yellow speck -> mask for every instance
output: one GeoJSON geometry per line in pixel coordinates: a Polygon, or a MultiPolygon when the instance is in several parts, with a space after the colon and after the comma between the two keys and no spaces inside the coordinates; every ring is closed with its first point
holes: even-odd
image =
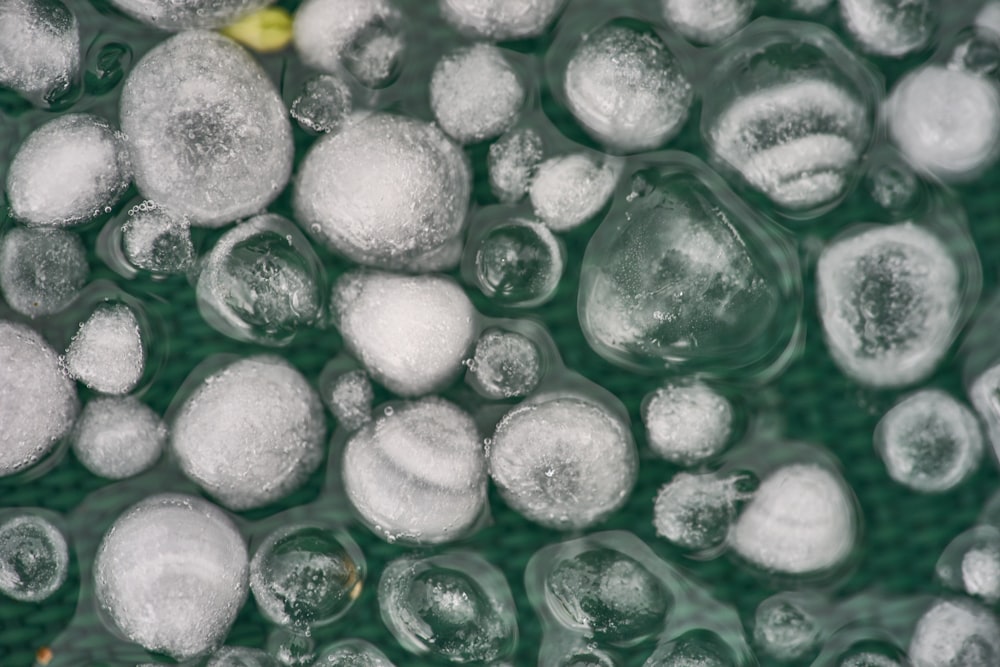
{"type": "Polygon", "coordinates": [[[53,653],[51,649],[47,647],[42,647],[37,650],[36,655],[36,663],[43,667],[49,664],[53,658],[53,653]]]}
{"type": "Polygon", "coordinates": [[[268,7],[255,12],[232,24],[222,29],[221,33],[254,50],[263,53],[271,53],[280,51],[287,47],[292,39],[292,15],[286,10],[280,7],[268,7]]]}

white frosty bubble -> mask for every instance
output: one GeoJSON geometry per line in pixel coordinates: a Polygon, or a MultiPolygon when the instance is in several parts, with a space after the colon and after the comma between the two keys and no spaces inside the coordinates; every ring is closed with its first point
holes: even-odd
{"type": "Polygon", "coordinates": [[[865,50],[878,55],[898,57],[924,47],[932,35],[935,25],[931,0],[839,0],[840,11],[846,27],[865,50]]]}
{"type": "Polygon", "coordinates": [[[145,55],[129,73],[122,91],[120,110],[121,122],[135,170],[135,182],[141,194],[179,215],[188,217],[193,225],[217,227],[260,211],[283,190],[290,174],[293,154],[291,128],[286,108],[272,82],[250,54],[230,39],[211,32],[184,32],[166,40],[145,55]]]}
{"type": "Polygon", "coordinates": [[[844,562],[853,551],[857,538],[857,511],[850,491],[837,475],[816,464],[791,464],[778,469],[763,480],[752,498],[740,514],[729,536],[731,547],[749,562],[766,570],[787,574],[808,574],[830,569],[844,562]]]}
{"type": "Polygon", "coordinates": [[[167,435],[166,427],[158,415],[150,408],[133,397],[93,398],[87,403],[74,428],[72,444],[74,452],[82,464],[95,475],[111,479],[122,479],[136,475],[154,465],[160,457],[167,435]]]}
{"type": "Polygon", "coordinates": [[[30,317],[49,315],[61,311],[73,301],[86,281],[89,271],[85,249],[78,235],[66,231],[15,227],[5,234],[0,242],[0,288],[4,299],[11,308],[30,317]]]}
{"type": "Polygon", "coordinates": [[[375,646],[363,640],[357,639],[346,639],[331,644],[322,651],[314,664],[314,667],[396,667],[393,663],[375,646]]]}
{"type": "Polygon", "coordinates": [[[919,381],[931,373],[946,352],[954,336],[960,305],[959,267],[943,242],[933,233],[910,223],[873,227],[829,244],[820,256],[817,269],[818,305],[828,349],[840,368],[857,382],[876,387],[899,387],[919,381]]]}
{"type": "Polygon", "coordinates": [[[478,314],[463,290],[450,279],[440,276],[408,276],[365,270],[359,270],[343,275],[333,287],[332,306],[335,320],[347,348],[364,366],[375,380],[400,396],[416,396],[441,389],[458,375],[462,362],[476,337],[478,314]]]}
{"type": "Polygon", "coordinates": [[[1000,529],[992,525],[981,524],[967,530],[955,537],[943,551],[935,567],[935,575],[946,587],[981,599],[993,605],[1000,599],[1000,529]]]}
{"type": "Polygon", "coordinates": [[[661,0],[662,12],[667,23],[688,40],[702,44],[713,44],[722,40],[734,33],[748,22],[755,5],[755,0],[661,0]]]}
{"type": "Polygon", "coordinates": [[[146,345],[136,316],[132,309],[124,304],[101,304],[80,327],[70,343],[65,356],[65,363],[69,375],[92,389],[101,393],[119,395],[127,393],[137,385],[145,370],[146,356],[146,345]]]}
{"type": "Polygon", "coordinates": [[[151,202],[144,202],[129,212],[129,218],[122,226],[122,250],[127,261],[134,267],[160,274],[183,273],[193,265],[195,258],[195,252],[191,236],[190,223],[185,217],[174,214],[151,202]]]}
{"type": "Polygon", "coordinates": [[[290,114],[302,128],[315,133],[332,133],[338,130],[352,109],[352,96],[349,88],[340,78],[330,75],[319,75],[306,81],[303,86],[302,91],[294,100],[290,109],[290,114]]]}
{"type": "Polygon", "coordinates": [[[367,525],[383,539],[428,544],[447,542],[466,535],[483,514],[486,502],[486,476],[484,452],[475,423],[467,413],[444,399],[428,398],[395,406],[365,426],[348,440],[343,456],[342,473],[348,498],[367,525]]]}
{"type": "Polygon", "coordinates": [[[464,33],[495,40],[505,40],[520,39],[538,36],[545,31],[567,0],[439,0],[442,13],[447,21],[464,33]]]}
{"type": "Polygon", "coordinates": [[[981,598],[993,604],[1000,599],[1000,552],[996,548],[984,547],[969,549],[962,558],[961,567],[962,582],[967,593],[981,598]]]}
{"type": "Polygon", "coordinates": [[[171,445],[183,472],[225,505],[236,510],[252,509],[282,498],[302,485],[322,460],[325,423],[321,402],[316,392],[296,369],[282,359],[270,356],[255,356],[236,361],[207,377],[182,404],[172,424],[171,445]]]}
{"type": "Polygon", "coordinates": [[[973,382],[968,391],[971,403],[985,424],[987,433],[995,451],[1000,453],[1000,364],[995,364],[980,374],[973,382]]]}
{"type": "Polygon", "coordinates": [[[65,226],[85,222],[101,214],[118,202],[131,181],[132,171],[122,138],[105,120],[89,114],[66,114],[46,123],[30,134],[15,154],[7,176],[6,187],[12,212],[15,218],[32,225],[65,226]]]}
{"type": "Polygon", "coordinates": [[[219,649],[208,662],[206,667],[281,667],[277,660],[264,651],[240,646],[231,646],[219,649]]]}
{"type": "Polygon", "coordinates": [[[446,55],[435,65],[430,84],[430,104],[437,122],[446,133],[461,143],[473,143],[494,137],[505,131],[515,120],[524,102],[525,90],[517,74],[500,49],[488,44],[477,44],[452,51],[446,55]]]}
{"type": "Polygon", "coordinates": [[[511,204],[518,202],[527,194],[531,180],[543,155],[543,142],[537,132],[529,128],[519,128],[506,133],[490,146],[488,157],[488,166],[490,185],[494,194],[501,202],[511,204]]]}
{"type": "Polygon", "coordinates": [[[97,599],[108,618],[128,639],[150,650],[165,653],[181,661],[202,654],[221,644],[247,597],[248,559],[245,543],[233,522],[218,507],[198,498],[177,494],[161,494],[152,496],[134,505],[119,517],[104,536],[94,560],[94,580],[97,599]]]}
{"type": "Polygon", "coordinates": [[[660,489],[654,504],[654,526],[658,535],[685,549],[702,550],[717,546],[725,540],[736,515],[736,503],[746,497],[737,487],[740,480],[736,478],[720,478],[712,474],[699,475],[680,473],[660,489]]]}
{"type": "Polygon", "coordinates": [[[821,640],[821,629],[814,617],[789,601],[776,597],[765,599],[758,607],[755,614],[753,636],[754,642],[761,651],[783,662],[792,662],[801,659],[817,648],[821,640]]]}
{"type": "Polygon", "coordinates": [[[537,215],[554,231],[567,231],[582,224],[598,213],[612,195],[619,175],[619,163],[610,160],[599,163],[587,154],[577,153],[548,159],[539,165],[530,187],[530,200],[537,215]]]}
{"type": "Polygon", "coordinates": [[[961,69],[950,69],[940,65],[928,65],[910,73],[897,84],[886,102],[885,109],[890,137],[916,166],[944,179],[959,179],[972,174],[992,163],[1000,153],[1000,95],[994,82],[977,74],[961,69]]]}
{"type": "Polygon", "coordinates": [[[127,14],[145,23],[161,29],[174,31],[191,28],[220,28],[235,22],[244,16],[275,1],[273,0],[110,0],[113,5],[127,14]]]}
{"type": "Polygon", "coordinates": [[[484,294],[505,305],[522,307],[535,306],[547,301],[554,296],[565,267],[564,248],[549,227],[537,221],[516,218],[493,225],[478,238],[478,242],[467,245],[467,251],[474,251],[475,277],[478,286],[484,294]]]}
{"type": "Polygon", "coordinates": [[[324,385],[321,379],[323,396],[337,421],[348,430],[356,430],[371,419],[372,404],[374,399],[374,392],[371,381],[367,373],[362,370],[354,370],[339,375],[324,385]]]}
{"type": "Polygon", "coordinates": [[[485,332],[478,340],[466,380],[471,386],[484,396],[494,399],[506,399],[525,396],[531,393],[540,381],[543,370],[543,363],[540,350],[529,338],[518,333],[498,329],[485,332]]]}
{"type": "Polygon", "coordinates": [[[927,493],[947,491],[963,481],[975,471],[982,457],[983,441],[978,423],[972,412],[945,392],[931,389],[914,393],[898,403],[882,418],[875,430],[875,447],[885,463],[887,471],[894,480],[915,490],[927,493]]]}
{"type": "Polygon", "coordinates": [[[909,647],[909,655],[914,667],[990,667],[1000,662],[1000,624],[992,612],[970,601],[958,599],[943,599],[937,601],[925,612],[916,625],[909,647]]]}
{"type": "Polygon", "coordinates": [[[26,326],[0,320],[0,425],[0,478],[16,473],[35,464],[52,450],[56,443],[70,431],[79,409],[75,385],[63,373],[58,356],[38,333],[26,326]]]}
{"type": "Polygon", "coordinates": [[[30,97],[38,103],[66,90],[77,76],[80,65],[80,43],[78,22],[74,14],[59,0],[0,0],[0,86],[9,87],[30,97]]]}
{"type": "Polygon", "coordinates": [[[48,598],[62,586],[68,574],[69,554],[66,539],[58,528],[40,516],[32,515],[20,515],[0,523],[0,594],[25,602],[39,602],[48,598]]]}
{"type": "Polygon", "coordinates": [[[648,396],[643,403],[642,417],[650,447],[660,456],[674,463],[690,466],[712,457],[721,452],[727,443],[732,429],[733,414],[732,407],[728,400],[710,387],[700,382],[666,384],[648,396]]]}
{"type": "Polygon", "coordinates": [[[582,529],[603,519],[625,503],[636,479],[637,461],[635,445],[627,425],[618,416],[593,401],[575,397],[549,394],[520,405],[506,414],[498,424],[489,451],[490,474],[507,504],[531,520],[548,527],[560,529],[582,529]]]}
{"type": "Polygon", "coordinates": [[[361,119],[356,118],[338,133],[321,138],[307,154],[298,172],[294,200],[297,221],[317,241],[359,263],[388,268],[412,268],[424,257],[440,252],[459,237],[464,225],[471,187],[471,173],[463,152],[434,125],[396,115],[375,114],[361,119]]]}

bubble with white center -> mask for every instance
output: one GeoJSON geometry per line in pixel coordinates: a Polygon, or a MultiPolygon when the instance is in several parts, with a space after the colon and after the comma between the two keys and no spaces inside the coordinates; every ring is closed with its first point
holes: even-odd
{"type": "Polygon", "coordinates": [[[977,525],[961,533],[953,539],[943,551],[935,567],[935,574],[938,580],[951,590],[978,598],[988,604],[993,605],[1000,601],[1000,529],[992,525],[977,525]]]}
{"type": "Polygon", "coordinates": [[[121,247],[124,258],[130,266],[156,274],[180,274],[191,268],[195,261],[195,251],[191,235],[191,225],[187,218],[177,215],[150,201],[145,201],[129,210],[128,218],[121,227],[121,247]]]}
{"type": "Polygon", "coordinates": [[[385,654],[375,646],[368,642],[360,639],[345,639],[333,643],[321,651],[313,667],[396,667],[385,654]]]}
{"type": "Polygon", "coordinates": [[[538,165],[542,160],[544,146],[540,135],[532,128],[516,128],[504,134],[491,145],[488,154],[488,164],[489,180],[492,192],[502,203],[511,204],[518,202],[526,195],[538,165]]]}
{"type": "Polygon", "coordinates": [[[931,0],[839,0],[839,6],[841,15],[846,28],[865,51],[879,56],[900,57],[923,48],[927,45],[936,27],[935,9],[931,0]]]}
{"type": "Polygon", "coordinates": [[[614,191],[620,172],[620,164],[613,159],[598,158],[585,153],[573,153],[547,159],[538,166],[529,189],[530,200],[535,213],[552,231],[565,232],[579,226],[591,219],[605,206],[614,191]]]}
{"type": "Polygon", "coordinates": [[[661,643],[642,667],[731,667],[738,664],[736,657],[732,655],[732,651],[719,636],[708,630],[691,630],[675,640],[661,643]]]}
{"type": "Polygon", "coordinates": [[[499,41],[524,39],[539,36],[546,30],[566,3],[567,0],[438,0],[442,14],[447,21],[461,32],[469,35],[499,41]]]}
{"type": "Polygon", "coordinates": [[[136,475],[152,467],[160,458],[167,436],[166,426],[160,418],[151,408],[134,397],[99,397],[91,399],[85,406],[74,427],[72,438],[72,448],[78,460],[92,473],[108,479],[122,479],[136,475]]]}
{"type": "Polygon", "coordinates": [[[807,611],[790,600],[778,595],[767,599],[760,603],[755,612],[753,632],[754,644],[765,654],[782,662],[792,662],[803,659],[811,654],[820,646],[822,638],[821,629],[816,619],[807,611]]]}
{"type": "Polygon", "coordinates": [[[318,75],[304,82],[301,92],[291,104],[290,113],[302,129],[315,133],[333,133],[338,131],[352,110],[352,95],[350,89],[342,79],[332,75],[318,75]]]}
{"type": "Polygon", "coordinates": [[[541,379],[543,368],[542,354],[537,345],[528,337],[516,332],[499,329],[485,331],[477,342],[471,363],[466,376],[466,382],[482,395],[497,400],[528,396],[535,388],[541,379]]]}
{"type": "Polygon", "coordinates": [[[81,325],[69,344],[65,357],[65,365],[70,376],[92,389],[101,393],[115,395],[126,394],[138,384],[145,370],[147,354],[147,345],[135,313],[130,307],[122,303],[107,303],[97,307],[81,325]]]}
{"type": "Polygon", "coordinates": [[[702,462],[719,454],[728,443],[732,429],[733,409],[729,401],[711,387],[699,381],[679,383],[668,383],[654,391],[643,400],[642,417],[650,447],[661,457],[676,464],[690,466],[702,462]]]}
{"type": "Polygon", "coordinates": [[[369,375],[364,371],[358,369],[340,373],[329,373],[325,370],[320,379],[321,395],[340,425],[352,431],[357,429],[372,419],[372,405],[374,398],[374,390],[369,375]]]}
{"type": "Polygon", "coordinates": [[[667,23],[682,36],[696,44],[714,44],[728,37],[744,26],[749,20],[755,5],[754,0],[661,0],[662,14],[667,23]]]}
{"type": "Polygon", "coordinates": [[[0,523],[0,594],[24,602],[40,602],[46,600],[60,588],[67,578],[69,563],[69,553],[66,540],[60,529],[41,516],[32,514],[19,514],[0,523]]]}
{"type": "Polygon", "coordinates": [[[79,23],[74,13],[61,0],[3,0],[0,4],[0,86],[10,88],[26,96],[34,103],[46,106],[69,89],[79,74],[80,64],[80,46],[79,23]]]}
{"type": "Polygon", "coordinates": [[[549,300],[554,296],[565,267],[565,252],[560,242],[547,226],[535,220],[516,218],[491,225],[467,245],[466,253],[474,253],[475,275],[476,282],[481,291],[495,301],[508,306],[524,307],[538,305],[549,300]]]}
{"type": "Polygon", "coordinates": [[[1000,623],[992,611],[974,602],[958,598],[943,598],[935,601],[922,615],[914,628],[908,651],[913,667],[990,667],[1000,661],[1000,623]]]}
{"type": "Polygon", "coordinates": [[[719,477],[712,473],[704,474],[679,473],[668,483],[661,487],[654,502],[654,526],[658,535],[684,549],[702,551],[721,545],[726,539],[736,517],[737,503],[750,495],[741,490],[741,479],[737,477],[719,477]]]}
{"type": "Polygon", "coordinates": [[[32,317],[49,315],[62,311],[76,298],[90,273],[84,246],[79,236],[71,232],[53,229],[12,227],[0,241],[0,290],[6,303],[17,312],[32,317]]]}

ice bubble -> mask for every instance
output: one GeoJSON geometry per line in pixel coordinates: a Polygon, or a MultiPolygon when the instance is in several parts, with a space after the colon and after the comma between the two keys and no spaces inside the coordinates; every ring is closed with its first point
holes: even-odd
{"type": "Polygon", "coordinates": [[[391,542],[400,539],[411,543],[434,544],[455,540],[470,532],[484,513],[486,505],[486,467],[483,449],[475,423],[468,414],[450,402],[435,397],[397,405],[366,425],[348,440],[343,454],[342,473],[347,496],[363,520],[377,535],[391,542]]]}
{"type": "Polygon", "coordinates": [[[699,475],[680,473],[661,488],[654,502],[654,526],[658,535],[683,548],[701,551],[720,545],[725,541],[736,516],[736,503],[749,496],[739,489],[741,479],[737,478],[720,478],[712,474],[699,475]]]}
{"type": "Polygon", "coordinates": [[[792,662],[802,660],[818,648],[821,641],[821,629],[813,616],[790,601],[778,596],[774,596],[765,600],[758,606],[755,614],[753,634],[754,642],[762,652],[782,662],[792,662]]]}
{"type": "Polygon", "coordinates": [[[939,599],[927,610],[917,623],[909,647],[909,655],[914,667],[990,667],[1000,662],[1000,623],[991,611],[970,601],[959,599],[939,599]]]}
{"type": "Polygon", "coordinates": [[[954,538],[944,550],[935,567],[935,575],[945,586],[968,595],[977,597],[990,604],[1000,601],[1000,529],[992,525],[977,525],[954,538]]]}
{"type": "Polygon", "coordinates": [[[1000,552],[996,548],[986,549],[971,549],[964,555],[961,568],[965,591],[970,595],[976,596],[990,603],[995,603],[1000,597],[1000,552]]]}
{"type": "Polygon", "coordinates": [[[617,183],[620,167],[616,161],[610,159],[599,162],[585,153],[576,153],[547,159],[540,164],[530,186],[530,199],[536,214],[554,231],[568,231],[594,217],[605,205],[612,194],[617,183]]]}
{"type": "Polygon", "coordinates": [[[308,634],[311,628],[331,623],[346,614],[361,593],[365,576],[365,563],[359,548],[346,533],[308,525],[293,525],[280,528],[269,534],[257,549],[250,566],[250,586],[259,609],[271,622],[308,634]]]}
{"type": "Polygon", "coordinates": [[[564,251],[560,242],[546,225],[533,220],[514,218],[491,226],[474,241],[470,240],[467,252],[474,252],[476,282],[482,292],[503,305],[524,307],[542,304],[552,298],[562,276],[565,265],[564,251]]]}
{"type": "Polygon", "coordinates": [[[321,402],[316,392],[299,372],[285,360],[271,356],[255,356],[238,360],[206,377],[180,407],[172,424],[171,444],[180,466],[189,477],[226,506],[236,510],[257,508],[278,500],[301,486],[322,460],[325,435],[325,421],[321,402]]]}
{"type": "Polygon", "coordinates": [[[331,644],[322,651],[313,667],[396,667],[377,647],[368,642],[358,639],[346,639],[331,644]]]}
{"type": "Polygon", "coordinates": [[[439,0],[441,11],[446,20],[462,32],[474,36],[500,41],[531,38],[541,35],[550,25],[567,0],[439,0]]]}
{"type": "Polygon", "coordinates": [[[489,180],[493,194],[503,203],[512,204],[521,200],[527,193],[532,179],[543,155],[543,142],[537,132],[529,128],[517,128],[506,133],[490,146],[488,154],[488,164],[489,180]]]}
{"type": "Polygon", "coordinates": [[[819,465],[801,463],[787,465],[776,470],[766,477],[739,516],[729,535],[731,545],[739,555],[749,562],[766,570],[786,574],[804,575],[831,569],[843,563],[853,552],[857,538],[858,517],[853,494],[838,475],[819,465]]]}
{"type": "Polygon", "coordinates": [[[738,664],[731,650],[719,636],[709,630],[691,630],[675,640],[660,645],[643,665],[643,667],[736,667],[738,664]]]}
{"type": "Polygon", "coordinates": [[[514,602],[508,585],[501,571],[481,557],[471,552],[458,552],[424,558],[404,557],[387,564],[379,584],[378,599],[382,620],[400,643],[408,650],[416,654],[433,654],[457,663],[484,663],[505,657],[513,651],[518,635],[514,602]]]}
{"type": "Polygon", "coordinates": [[[183,273],[193,266],[195,259],[195,252],[191,236],[190,223],[185,217],[176,215],[152,202],[144,202],[129,212],[128,220],[121,226],[122,250],[125,258],[131,266],[158,274],[168,274],[183,273]]]}
{"type": "Polygon", "coordinates": [[[471,187],[471,173],[463,152],[434,125],[396,115],[376,114],[354,120],[336,134],[323,137],[315,143],[304,159],[298,173],[294,201],[297,220],[315,240],[359,263],[387,268],[409,268],[422,257],[440,251],[460,236],[464,225],[471,187]]]}
{"type": "Polygon", "coordinates": [[[919,381],[931,373],[946,352],[955,335],[960,306],[959,267],[946,246],[934,233],[910,223],[867,227],[831,243],[823,251],[817,265],[817,290],[818,306],[829,351],[842,371],[860,383],[875,387],[899,387],[919,381]]]}
{"type": "Polygon", "coordinates": [[[567,65],[564,78],[564,91],[569,109],[591,136],[617,150],[632,152],[655,148],[673,136],[685,122],[692,99],[692,89],[677,60],[653,30],[611,22],[584,36],[574,51],[567,65]]]}
{"type": "Polygon", "coordinates": [[[17,473],[35,464],[48,454],[63,437],[69,433],[79,409],[75,385],[63,373],[58,356],[39,334],[25,325],[0,320],[0,425],[0,478],[17,473]]]}
{"type": "Polygon", "coordinates": [[[84,467],[96,475],[110,479],[122,479],[136,475],[153,466],[159,460],[167,435],[167,430],[161,419],[150,407],[131,397],[100,397],[92,399],[86,404],[74,428],[72,441],[73,451],[84,467]]]}
{"type": "Polygon", "coordinates": [[[220,648],[207,663],[206,667],[279,667],[279,663],[265,651],[238,646],[220,648]]]}
{"type": "Polygon", "coordinates": [[[299,329],[315,324],[323,314],[325,286],[322,265],[307,241],[294,224],[278,215],[264,213],[231,229],[220,238],[202,264],[196,288],[199,310],[207,322],[217,330],[234,339],[275,346],[287,344],[292,340],[299,329]]]}
{"type": "Polygon", "coordinates": [[[869,170],[866,178],[869,194],[874,202],[886,210],[896,212],[903,211],[916,200],[920,192],[921,184],[913,170],[905,164],[892,162],[884,164],[877,164],[869,170]]]}
{"type": "Polygon", "coordinates": [[[65,356],[65,365],[70,376],[98,392],[117,395],[128,393],[138,384],[144,372],[147,354],[145,341],[135,314],[129,306],[121,303],[101,304],[80,326],[70,343],[65,356]]]}
{"type": "Polygon", "coordinates": [[[915,490],[927,493],[947,491],[963,481],[975,471],[982,457],[983,441],[978,422],[972,412],[945,392],[929,389],[912,394],[898,403],[884,416],[875,429],[874,439],[876,450],[884,461],[888,474],[896,481],[915,490]]]}
{"type": "Polygon", "coordinates": [[[545,394],[519,405],[506,414],[498,424],[489,449],[490,474],[507,504],[529,519],[545,526],[560,529],[582,529],[602,520],[624,504],[635,482],[637,471],[637,454],[630,430],[620,417],[593,401],[569,395],[545,394]]]}
{"type": "Polygon", "coordinates": [[[894,656],[870,651],[864,651],[841,658],[836,667],[908,667],[909,663],[905,658],[898,658],[894,656]]]}
{"type": "Polygon", "coordinates": [[[732,430],[733,410],[728,400],[710,387],[699,381],[681,383],[668,383],[648,395],[642,404],[642,418],[650,447],[661,457],[679,465],[690,466],[704,461],[720,453],[728,442],[732,430]]]}
{"type": "Polygon", "coordinates": [[[218,227],[261,210],[283,190],[291,172],[293,148],[289,115],[274,85],[250,54],[230,39],[208,32],[186,32],[167,39],[145,55],[129,73],[122,91],[120,110],[121,122],[135,170],[135,182],[141,194],[197,226],[218,227]]]}
{"type": "Polygon", "coordinates": [[[482,395],[497,400],[528,396],[540,382],[544,368],[541,352],[536,344],[527,337],[516,332],[497,329],[485,331],[477,342],[473,358],[466,376],[466,382],[482,395]]]}
{"type": "Polygon", "coordinates": [[[311,636],[292,631],[286,628],[278,627],[271,631],[267,640],[267,650],[282,667],[312,667],[317,656],[316,651],[315,641],[311,636]]]}
{"type": "Polygon", "coordinates": [[[839,0],[839,8],[846,28],[866,51],[882,56],[899,57],[924,47],[930,39],[936,26],[931,0],[839,0]]]}
{"type": "Polygon", "coordinates": [[[970,386],[968,392],[971,403],[985,424],[987,433],[995,452],[1000,453],[1000,364],[995,364],[979,375],[970,386]]]}
{"type": "Polygon", "coordinates": [[[235,22],[240,18],[272,3],[275,0],[109,0],[115,7],[138,20],[163,30],[174,31],[191,28],[220,28],[235,22]]]}
{"type": "Polygon", "coordinates": [[[37,103],[46,104],[68,89],[78,76],[80,65],[80,48],[79,25],[75,15],[59,0],[0,0],[0,85],[18,91],[37,103]]]}
{"type": "Polygon", "coordinates": [[[661,0],[662,11],[665,21],[684,37],[693,42],[701,44],[714,44],[733,34],[747,23],[754,9],[755,0],[661,0]]]}
{"type": "Polygon", "coordinates": [[[558,667],[619,667],[619,662],[606,652],[597,648],[596,646],[589,646],[586,648],[578,651],[574,651],[558,662],[558,667]]]}
{"type": "Polygon", "coordinates": [[[352,109],[352,97],[350,89],[340,78],[330,75],[318,75],[306,81],[303,85],[302,91],[291,104],[290,114],[303,129],[315,133],[333,133],[338,131],[352,109]]]}
{"type": "Polygon", "coordinates": [[[911,72],[897,83],[885,105],[885,110],[890,137],[912,163],[943,179],[960,179],[974,174],[994,161],[1000,153],[1000,97],[995,82],[970,71],[938,65],[928,65],[911,72]]]}
{"type": "Polygon", "coordinates": [[[364,85],[371,88],[378,88],[390,84],[397,74],[404,48],[401,14],[391,0],[305,0],[296,12],[294,24],[294,37],[296,49],[306,66],[334,75],[342,66],[364,85]]]}
{"type": "Polygon", "coordinates": [[[376,381],[401,396],[418,396],[443,388],[459,374],[462,361],[476,337],[478,316],[471,302],[459,286],[443,276],[407,276],[374,271],[358,270],[342,276],[333,288],[332,305],[335,320],[347,348],[365,367],[376,381]]]}
{"type": "Polygon", "coordinates": [[[44,316],[60,312],[73,301],[86,281],[89,271],[85,249],[79,237],[75,233],[59,230],[14,227],[7,232],[0,241],[0,291],[8,305],[16,311],[30,317],[44,316]]]}
{"type": "Polygon", "coordinates": [[[48,598],[60,588],[67,578],[69,561],[69,554],[66,540],[61,531],[53,524],[40,516],[26,514],[16,516],[0,523],[0,593],[16,600],[26,602],[39,602],[48,598]]]}
{"type": "Polygon", "coordinates": [[[148,649],[182,660],[205,653],[222,643],[247,596],[248,558],[244,541],[236,527],[223,511],[202,499],[178,494],[162,494],[152,496],[134,505],[119,517],[104,536],[94,560],[94,578],[97,600],[108,619],[124,636],[148,649]]]}
{"type": "Polygon", "coordinates": [[[18,150],[10,164],[6,185],[11,210],[15,218],[32,225],[67,226],[85,222],[103,213],[118,202],[131,181],[132,171],[122,137],[104,120],[89,114],[67,114],[45,123],[29,135],[18,150]]]}
{"type": "Polygon", "coordinates": [[[351,431],[356,430],[366,423],[371,420],[372,405],[374,398],[374,392],[371,381],[367,373],[362,370],[354,370],[321,379],[321,394],[339,424],[351,431]]]}

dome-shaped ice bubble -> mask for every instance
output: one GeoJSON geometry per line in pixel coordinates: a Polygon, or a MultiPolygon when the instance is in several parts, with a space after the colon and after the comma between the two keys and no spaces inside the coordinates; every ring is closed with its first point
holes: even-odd
{"type": "Polygon", "coordinates": [[[178,494],[161,494],[152,496],[134,505],[119,517],[104,536],[94,561],[94,580],[97,599],[105,615],[125,637],[149,650],[165,653],[181,661],[210,651],[222,643],[246,598],[248,589],[248,556],[244,541],[236,527],[223,511],[202,499],[178,494]]]}
{"type": "Polygon", "coordinates": [[[901,57],[925,46],[932,36],[936,27],[934,3],[930,0],[839,0],[839,8],[845,26],[865,51],[878,55],[893,57],[901,57]]]}
{"type": "Polygon", "coordinates": [[[89,274],[86,250],[78,234],[58,229],[13,227],[0,240],[0,291],[7,304],[16,311],[30,317],[49,315],[63,310],[77,297],[89,274]]]}
{"type": "Polygon", "coordinates": [[[702,44],[713,44],[731,35],[746,24],[754,10],[755,0],[661,0],[662,14],[667,23],[689,41],[702,44]]]}
{"type": "Polygon", "coordinates": [[[122,397],[103,397],[91,399],[86,405],[74,427],[72,444],[74,453],[83,465],[94,474],[110,479],[121,479],[138,474],[153,466],[160,457],[167,435],[167,430],[159,416],[149,407],[132,396],[122,397]]]}
{"type": "Polygon", "coordinates": [[[987,667],[1000,663],[1000,623],[991,610],[969,600],[956,598],[937,600],[922,616],[915,627],[909,646],[909,655],[914,667],[987,667]]]}
{"type": "Polygon", "coordinates": [[[80,64],[80,48],[79,25],[76,17],[61,0],[0,0],[0,86],[8,87],[27,96],[34,102],[44,104],[66,90],[77,76],[80,64]]]}
{"type": "Polygon", "coordinates": [[[447,21],[466,34],[496,40],[509,40],[536,37],[546,30],[567,0],[439,0],[442,13],[447,21]]]}
{"type": "Polygon", "coordinates": [[[218,28],[223,27],[256,10],[272,3],[276,0],[110,0],[112,5],[136,19],[160,29],[174,31],[192,28],[218,28]]]}
{"type": "Polygon", "coordinates": [[[293,152],[290,121],[284,104],[266,73],[244,49],[232,41],[215,33],[194,31],[178,34],[155,47],[135,65],[125,82],[120,103],[121,124],[135,169],[135,182],[141,194],[198,226],[217,227],[260,211],[280,193],[290,176],[293,152]]]}

